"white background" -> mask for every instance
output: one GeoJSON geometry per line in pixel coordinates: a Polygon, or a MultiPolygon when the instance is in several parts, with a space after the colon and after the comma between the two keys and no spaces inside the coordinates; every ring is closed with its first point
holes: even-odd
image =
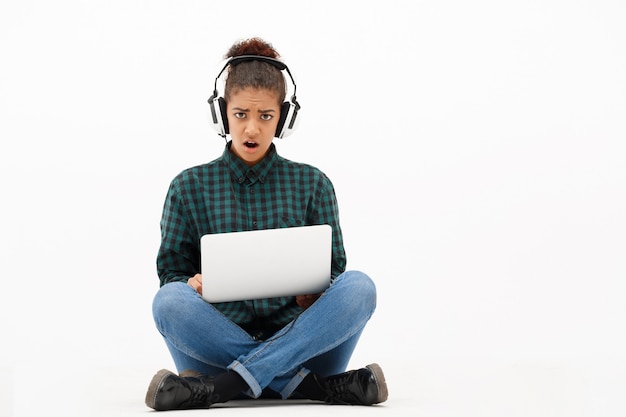
{"type": "Polygon", "coordinates": [[[115,382],[136,378],[143,393],[154,370],[174,365],[152,322],[150,304],[158,285],[155,267],[161,209],[169,181],[183,168],[213,160],[222,153],[223,141],[208,126],[206,101],[227,48],[238,39],[259,35],[274,45],[296,78],[302,111],[298,132],[276,143],[281,156],[319,166],[334,181],[340,205],[349,268],[367,271],[379,286],[379,307],[352,359],[355,368],[377,360],[385,369],[390,386],[389,412],[393,413],[394,395],[418,415],[624,416],[626,384],[626,163],[626,5],[621,1],[414,1],[301,3],[290,1],[8,1],[0,4],[0,170],[2,185],[0,258],[3,283],[0,292],[0,414],[30,415],[40,407],[64,407],[67,416],[76,393],[95,401],[115,401],[115,394],[90,392],[99,372],[113,369],[115,382]]]}

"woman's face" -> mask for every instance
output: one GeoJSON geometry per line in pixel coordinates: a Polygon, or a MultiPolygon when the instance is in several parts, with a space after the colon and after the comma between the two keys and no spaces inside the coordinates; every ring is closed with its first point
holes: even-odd
{"type": "Polygon", "coordinates": [[[229,131],[232,141],[231,150],[249,166],[253,166],[265,156],[271,146],[280,116],[280,107],[277,93],[267,89],[259,89],[248,87],[230,95],[226,107],[229,131]]]}

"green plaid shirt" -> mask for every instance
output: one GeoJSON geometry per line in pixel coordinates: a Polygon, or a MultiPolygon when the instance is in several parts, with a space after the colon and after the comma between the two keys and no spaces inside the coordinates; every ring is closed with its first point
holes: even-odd
{"type": "MultiPolygon", "coordinates": [[[[185,282],[200,271],[200,239],[204,234],[322,224],[329,224],[333,231],[331,275],[333,279],[345,270],[346,261],[334,187],[328,177],[318,169],[309,165],[293,162],[279,156],[273,143],[267,155],[253,167],[249,167],[231,152],[229,143],[221,156],[214,161],[185,170],[175,177],[171,183],[165,200],[161,222],[161,243],[157,258],[157,270],[161,286],[171,282],[180,281],[185,282]]],[[[283,326],[293,319],[302,310],[295,302],[295,297],[274,298],[222,303],[214,303],[215,307],[232,320],[242,326],[254,323],[274,327],[283,326]]]]}

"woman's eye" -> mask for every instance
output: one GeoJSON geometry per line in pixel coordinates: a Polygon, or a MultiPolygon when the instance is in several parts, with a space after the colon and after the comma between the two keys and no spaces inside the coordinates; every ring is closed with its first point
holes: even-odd
{"type": "Polygon", "coordinates": [[[268,121],[272,119],[273,117],[273,115],[269,114],[261,114],[261,116],[260,116],[262,120],[268,121]]]}
{"type": "Polygon", "coordinates": [[[235,117],[239,119],[242,119],[246,117],[246,114],[242,112],[238,112],[234,114],[235,117]]]}

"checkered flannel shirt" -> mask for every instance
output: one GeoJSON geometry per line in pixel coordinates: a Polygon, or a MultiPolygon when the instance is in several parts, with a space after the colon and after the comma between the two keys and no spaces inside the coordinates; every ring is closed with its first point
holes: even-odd
{"type": "MultiPolygon", "coordinates": [[[[184,170],[172,180],[165,201],[161,221],[161,243],[157,258],[157,270],[161,286],[171,282],[186,281],[200,271],[200,239],[204,234],[322,224],[329,224],[333,229],[331,275],[332,280],[345,270],[346,260],[334,187],[328,177],[318,169],[309,165],[293,162],[279,156],[273,143],[267,155],[253,167],[249,167],[231,152],[229,143],[220,157],[211,162],[184,170]]],[[[283,326],[293,319],[302,310],[295,302],[295,297],[274,298],[221,303],[214,303],[215,307],[237,324],[246,325],[253,323],[269,326],[283,326]]]]}

